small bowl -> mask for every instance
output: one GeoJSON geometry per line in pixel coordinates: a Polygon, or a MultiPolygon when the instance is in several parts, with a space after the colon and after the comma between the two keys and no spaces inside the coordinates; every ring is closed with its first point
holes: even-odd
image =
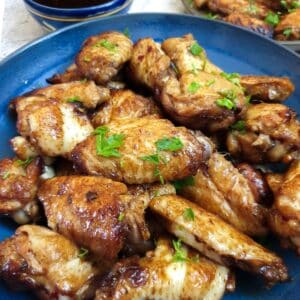
{"type": "Polygon", "coordinates": [[[127,13],[133,1],[134,0],[112,0],[106,3],[87,7],[77,8],[72,9],[66,8],[58,8],[47,6],[40,4],[33,0],[24,0],[25,6],[26,8],[33,17],[45,30],[49,31],[53,31],[72,24],[84,21],[90,20],[101,19],[101,18],[113,15],[119,15],[127,13]]]}

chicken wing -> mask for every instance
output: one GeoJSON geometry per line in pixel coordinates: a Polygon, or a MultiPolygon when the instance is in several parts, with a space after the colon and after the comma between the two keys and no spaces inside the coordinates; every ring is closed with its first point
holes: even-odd
{"type": "Polygon", "coordinates": [[[130,184],[138,184],[168,181],[178,179],[195,174],[201,163],[209,157],[210,153],[206,152],[206,146],[200,143],[193,134],[192,132],[183,127],[175,127],[170,121],[163,119],[158,119],[152,116],[148,116],[140,119],[122,119],[109,123],[107,127],[99,127],[99,134],[95,133],[84,141],[76,146],[72,153],[72,159],[77,168],[82,172],[92,175],[98,175],[124,182],[130,184]]]}
{"type": "Polygon", "coordinates": [[[116,299],[125,300],[139,300],[146,299],[151,300],[176,299],[199,299],[214,300],[221,299],[225,291],[229,276],[229,270],[225,267],[216,264],[204,258],[198,256],[196,252],[181,244],[176,243],[177,250],[182,252],[186,258],[181,261],[176,260],[176,254],[170,240],[165,238],[158,239],[156,250],[147,252],[144,258],[133,257],[122,260],[116,264],[109,274],[103,277],[100,283],[100,287],[96,293],[96,300],[116,299]]]}
{"type": "Polygon", "coordinates": [[[28,97],[21,97],[15,100],[15,104],[18,117],[17,124],[18,131],[23,137],[28,138],[31,144],[39,154],[52,157],[59,156],[67,156],[74,147],[92,133],[93,128],[85,114],[77,108],[76,104],[72,103],[63,103],[56,100],[50,100],[44,96],[30,96],[28,97]]]}
{"type": "Polygon", "coordinates": [[[0,161],[0,214],[6,214],[11,216],[17,223],[22,224],[28,223],[36,219],[39,211],[36,197],[39,181],[39,177],[42,173],[43,165],[41,158],[31,159],[24,161],[16,159],[9,159],[7,158],[0,161]]]}
{"type": "Polygon", "coordinates": [[[85,79],[83,75],[81,74],[80,73],[78,67],[75,65],[77,64],[71,64],[63,73],[59,74],[55,74],[51,77],[47,79],[47,82],[51,84],[57,84],[83,80],[85,79]]]}
{"type": "Polygon", "coordinates": [[[296,114],[289,108],[281,104],[270,104],[263,103],[255,105],[251,105],[245,113],[243,121],[240,121],[243,128],[229,132],[227,139],[227,146],[229,151],[233,156],[253,163],[270,162],[287,162],[300,157],[300,127],[299,122],[296,118],[296,114]]]}
{"type": "Polygon", "coordinates": [[[160,115],[160,111],[152,99],[148,99],[133,92],[129,90],[120,90],[113,93],[111,98],[99,108],[99,109],[94,115],[92,119],[92,124],[96,127],[103,125],[115,120],[125,118],[140,118],[149,115],[160,115]]]}
{"type": "Polygon", "coordinates": [[[247,76],[243,75],[245,76],[241,76],[241,84],[244,89],[245,87],[246,94],[250,95],[255,100],[261,100],[267,102],[281,102],[287,99],[294,91],[295,87],[291,81],[286,77],[281,77],[259,76],[252,76],[254,75],[247,76]]]}
{"type": "Polygon", "coordinates": [[[275,39],[280,40],[299,40],[300,38],[300,8],[299,8],[282,17],[281,21],[279,23],[275,28],[275,39]]]}
{"type": "Polygon", "coordinates": [[[51,299],[55,300],[64,299],[90,299],[93,295],[95,291],[93,284],[93,280],[99,271],[94,268],[90,262],[85,261],[82,257],[81,251],[71,242],[62,236],[48,229],[39,226],[31,225],[24,225],[17,229],[15,235],[0,243],[0,276],[12,289],[26,289],[34,291],[40,299],[51,299]]]}
{"type": "Polygon", "coordinates": [[[217,215],[225,221],[244,233],[252,236],[263,235],[267,233],[266,220],[266,212],[263,206],[259,205],[254,195],[247,179],[228,161],[220,153],[213,153],[207,164],[200,167],[194,179],[194,184],[189,186],[184,187],[180,193],[185,197],[195,202],[208,211],[217,215]]]}
{"type": "Polygon", "coordinates": [[[270,8],[261,2],[249,0],[208,0],[208,7],[211,11],[225,15],[228,15],[234,12],[243,13],[247,14],[250,16],[256,17],[260,19],[264,19],[267,15],[270,10],[270,8]]]}
{"type": "Polygon", "coordinates": [[[178,196],[170,195],[157,197],[151,200],[150,204],[150,208],[155,212],[164,218],[164,222],[168,230],[184,242],[197,250],[209,258],[219,263],[229,266],[236,266],[244,270],[252,272],[262,276],[269,285],[279,282],[287,281],[288,277],[287,270],[282,260],[274,254],[255,242],[247,236],[241,233],[214,215],[202,209],[193,203],[186,200],[178,196]]]}
{"type": "Polygon", "coordinates": [[[259,33],[266,36],[271,38],[273,35],[273,27],[268,24],[263,20],[257,18],[247,14],[248,13],[234,12],[223,18],[224,21],[238,26],[245,27],[257,33],[259,33]]]}
{"type": "Polygon", "coordinates": [[[72,82],[57,84],[35,90],[30,93],[32,95],[42,95],[50,99],[55,99],[62,102],[76,102],[81,103],[85,107],[89,109],[94,109],[98,105],[106,101],[110,98],[110,92],[108,88],[96,86],[93,81],[75,81],[72,82]]]}
{"type": "Polygon", "coordinates": [[[30,143],[27,139],[21,136],[16,136],[10,140],[10,143],[13,149],[13,150],[17,156],[19,158],[22,160],[27,160],[25,159],[33,158],[39,156],[38,152],[37,151],[30,143]]]}
{"type": "Polygon", "coordinates": [[[81,74],[86,78],[94,81],[98,84],[105,84],[113,79],[126,62],[131,58],[133,45],[130,39],[123,34],[116,32],[106,32],[99,35],[90,37],[85,41],[81,50],[76,58],[76,64],[81,74]]]}
{"type": "Polygon", "coordinates": [[[208,0],[195,0],[193,1],[195,6],[198,8],[200,8],[206,4],[208,0]]]}
{"type": "Polygon", "coordinates": [[[274,184],[274,178],[271,186],[274,193],[275,199],[269,218],[269,224],[274,233],[278,235],[283,241],[282,245],[290,246],[296,249],[299,255],[300,253],[300,161],[298,160],[292,163],[286,174],[275,177],[278,184],[274,184]]]}
{"type": "Polygon", "coordinates": [[[126,194],[127,189],[124,184],[100,177],[76,176],[64,176],[53,178],[45,181],[41,186],[38,193],[38,198],[43,204],[48,222],[48,226],[73,241],[78,245],[87,249],[98,256],[99,260],[106,262],[115,259],[122,247],[125,239],[126,231],[126,224],[119,220],[120,215],[124,213],[125,207],[119,196],[126,194]]]}

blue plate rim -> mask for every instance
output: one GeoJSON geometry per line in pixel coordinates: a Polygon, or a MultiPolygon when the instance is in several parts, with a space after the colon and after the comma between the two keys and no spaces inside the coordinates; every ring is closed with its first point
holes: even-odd
{"type": "MultiPolygon", "coordinates": [[[[199,20],[199,17],[184,14],[172,13],[156,13],[149,12],[145,13],[130,13],[126,15],[116,16],[111,16],[105,17],[101,19],[92,20],[81,22],[75,24],[69,25],[55,31],[33,40],[29,42],[4,58],[0,62],[0,69],[8,62],[12,59],[26,51],[28,49],[39,43],[49,39],[64,32],[83,26],[87,24],[95,23],[107,20],[116,19],[133,18],[138,17],[142,18],[143,16],[164,17],[168,16],[184,18],[190,19],[194,19],[195,21],[199,20]]],[[[300,60],[300,55],[293,51],[278,43],[255,32],[250,31],[241,27],[237,27],[234,25],[217,20],[202,19],[203,21],[208,22],[215,22],[219,24],[233,28],[235,30],[242,31],[249,35],[253,35],[260,39],[272,44],[276,47],[278,47],[294,56],[300,60]]]]}

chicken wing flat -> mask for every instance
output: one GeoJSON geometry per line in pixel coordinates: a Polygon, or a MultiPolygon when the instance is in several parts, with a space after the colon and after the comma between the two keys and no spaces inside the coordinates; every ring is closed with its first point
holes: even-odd
{"type": "Polygon", "coordinates": [[[106,32],[99,35],[90,37],[85,41],[81,50],[76,58],[76,64],[81,74],[86,78],[94,81],[98,84],[105,84],[113,79],[126,62],[131,58],[133,45],[130,39],[123,34],[116,32],[106,32]]]}
{"type": "Polygon", "coordinates": [[[165,238],[158,239],[156,250],[147,252],[144,258],[133,257],[122,260],[116,264],[109,274],[103,277],[100,283],[100,287],[96,293],[96,300],[116,299],[125,300],[140,300],[144,299],[153,300],[174,299],[172,300],[187,299],[197,299],[216,300],[221,299],[225,291],[229,276],[229,270],[225,267],[216,264],[204,258],[197,256],[196,252],[183,245],[176,243],[177,249],[183,252],[186,259],[181,261],[177,261],[175,251],[170,240],[165,238]]]}
{"type": "Polygon", "coordinates": [[[282,17],[282,18],[278,25],[276,26],[275,31],[275,39],[280,40],[299,40],[300,38],[300,7],[292,12],[282,17]]]}
{"type": "Polygon", "coordinates": [[[202,162],[208,158],[210,154],[206,152],[207,147],[198,141],[192,132],[183,127],[175,127],[170,121],[163,119],[158,119],[152,116],[148,116],[140,119],[122,119],[110,123],[104,128],[99,127],[99,134],[95,133],[84,141],[76,146],[71,155],[74,163],[81,172],[92,175],[98,175],[131,184],[138,184],[168,181],[183,178],[187,176],[194,175],[202,162]],[[117,150],[111,151],[108,145],[114,146],[115,140],[119,140],[117,150]]]}
{"type": "Polygon", "coordinates": [[[208,0],[208,7],[211,11],[225,15],[228,15],[234,12],[243,13],[247,14],[251,16],[256,17],[260,19],[264,19],[267,15],[270,10],[270,8],[262,3],[257,1],[241,0],[208,0]]]}
{"type": "Polygon", "coordinates": [[[130,90],[121,90],[113,92],[112,96],[106,103],[102,105],[99,109],[94,115],[92,119],[92,124],[96,127],[103,125],[115,120],[125,118],[139,118],[150,115],[160,115],[160,111],[152,99],[148,99],[135,93],[130,90]]]}
{"type": "Polygon", "coordinates": [[[291,246],[297,250],[298,254],[300,254],[300,183],[300,161],[298,160],[292,163],[286,174],[275,177],[276,180],[273,179],[273,184],[272,184],[275,200],[272,210],[269,217],[269,224],[271,228],[283,241],[283,245],[291,246]],[[278,184],[274,184],[274,180],[278,182],[278,184]]]}
{"type": "Polygon", "coordinates": [[[43,164],[40,158],[30,159],[26,161],[22,161],[17,159],[9,159],[7,158],[0,161],[0,214],[6,214],[11,216],[16,222],[21,224],[28,223],[36,219],[39,213],[36,197],[39,181],[39,176],[42,174],[43,164]]]}
{"type": "Polygon", "coordinates": [[[217,215],[225,221],[244,233],[252,236],[263,235],[267,233],[266,220],[266,213],[265,208],[258,204],[247,179],[240,173],[238,169],[233,166],[231,162],[226,160],[220,153],[213,153],[207,164],[199,168],[197,174],[194,178],[194,184],[189,186],[184,187],[181,193],[184,197],[190,199],[208,211],[217,215]]]}
{"type": "Polygon", "coordinates": [[[0,243],[0,276],[12,289],[26,289],[34,291],[40,299],[51,299],[55,300],[62,299],[90,299],[95,291],[92,282],[98,271],[88,262],[81,258],[80,251],[74,244],[62,236],[48,229],[39,226],[31,225],[24,225],[17,229],[15,235],[0,243]]]}
{"type": "Polygon", "coordinates": [[[66,102],[79,102],[85,107],[89,109],[94,109],[98,105],[106,101],[110,98],[110,93],[109,89],[102,87],[97,86],[93,81],[75,81],[66,83],[52,85],[44,88],[37,89],[30,93],[32,95],[43,95],[50,99],[55,99],[59,101],[66,102]]]}
{"type": "Polygon", "coordinates": [[[99,260],[105,261],[115,259],[118,253],[123,246],[126,231],[125,224],[119,220],[119,216],[124,213],[125,207],[121,201],[120,196],[126,194],[127,189],[124,184],[100,177],[78,176],[63,176],[53,178],[45,181],[41,186],[38,193],[38,197],[44,207],[49,227],[70,239],[80,246],[89,250],[98,256],[99,260]]]}
{"type": "Polygon", "coordinates": [[[234,12],[223,18],[223,20],[230,23],[238,26],[245,27],[257,33],[259,33],[266,36],[271,37],[273,36],[273,27],[266,23],[265,21],[252,16],[246,13],[236,12],[234,12]]]}
{"type": "Polygon", "coordinates": [[[287,162],[299,158],[300,140],[300,129],[299,122],[296,118],[296,114],[289,108],[281,104],[270,104],[263,103],[255,105],[250,105],[245,114],[244,119],[241,124],[243,125],[242,130],[234,130],[229,133],[227,139],[227,146],[230,153],[235,157],[243,159],[254,163],[269,162],[287,162]]]}
{"type": "Polygon", "coordinates": [[[242,76],[240,81],[243,88],[245,88],[246,93],[251,96],[255,100],[261,100],[265,102],[281,102],[287,99],[294,91],[295,87],[291,81],[286,77],[257,76],[249,75],[251,76],[242,76]]]}
{"type": "Polygon", "coordinates": [[[63,73],[59,74],[55,74],[50,78],[47,79],[47,82],[51,84],[57,84],[70,82],[75,81],[80,81],[85,79],[83,75],[81,74],[80,73],[78,67],[75,65],[77,64],[71,64],[63,73]]]}
{"type": "Polygon", "coordinates": [[[244,270],[252,272],[261,275],[269,285],[279,282],[286,281],[288,278],[287,270],[282,260],[274,254],[255,242],[250,238],[226,223],[216,216],[204,210],[193,203],[175,195],[167,195],[154,198],[150,203],[150,208],[155,212],[164,218],[166,228],[185,243],[191,246],[209,258],[219,263],[229,266],[236,266],[244,270]]]}
{"type": "Polygon", "coordinates": [[[50,100],[44,96],[31,96],[27,97],[20,97],[15,102],[16,109],[18,117],[17,124],[18,131],[23,137],[28,138],[30,142],[39,154],[52,157],[57,156],[67,156],[76,144],[80,142],[90,135],[93,130],[93,128],[85,114],[77,108],[76,104],[72,103],[63,103],[56,100],[50,100]]]}

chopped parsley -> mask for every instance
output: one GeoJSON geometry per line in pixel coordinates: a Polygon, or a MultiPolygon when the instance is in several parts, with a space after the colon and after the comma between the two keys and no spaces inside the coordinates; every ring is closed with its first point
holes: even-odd
{"type": "Polygon", "coordinates": [[[221,107],[223,107],[230,110],[235,109],[236,109],[236,105],[235,100],[236,100],[236,96],[234,92],[235,91],[230,90],[229,91],[221,92],[219,94],[224,97],[219,99],[216,102],[217,105],[221,107]]]}
{"type": "Polygon", "coordinates": [[[118,217],[118,221],[121,222],[124,220],[125,216],[125,214],[124,213],[120,213],[118,217]]]}
{"type": "Polygon", "coordinates": [[[212,80],[207,81],[205,84],[206,87],[210,87],[211,86],[216,82],[213,78],[212,80]]]}
{"type": "Polygon", "coordinates": [[[124,35],[129,38],[131,37],[131,35],[129,31],[129,29],[130,28],[126,27],[123,32],[124,35]]]}
{"type": "Polygon", "coordinates": [[[182,149],[184,145],[183,144],[181,140],[179,138],[175,137],[170,138],[164,137],[156,142],[155,144],[157,148],[158,151],[170,151],[174,152],[182,149]]]}
{"type": "Polygon", "coordinates": [[[191,209],[193,208],[189,208],[185,209],[185,210],[183,214],[184,219],[187,221],[194,221],[195,219],[195,215],[193,210],[191,209]]]}
{"type": "Polygon", "coordinates": [[[105,157],[120,157],[121,155],[118,150],[118,148],[119,148],[123,145],[125,136],[122,134],[114,134],[110,136],[106,136],[109,131],[109,128],[105,126],[100,126],[94,130],[93,134],[96,135],[96,154],[105,157]]]}
{"type": "Polygon", "coordinates": [[[78,256],[77,254],[78,258],[80,258],[81,259],[85,257],[89,253],[88,249],[84,248],[80,248],[79,251],[78,256]]]}
{"type": "Polygon", "coordinates": [[[18,165],[23,167],[26,168],[27,168],[27,167],[33,160],[34,159],[30,157],[25,160],[18,160],[16,161],[18,165]]]}
{"type": "Polygon", "coordinates": [[[91,60],[92,59],[88,57],[84,57],[83,60],[85,62],[90,62],[91,60]]]}
{"type": "Polygon", "coordinates": [[[115,52],[117,47],[118,46],[114,44],[105,39],[103,40],[101,40],[97,42],[94,46],[95,47],[100,47],[100,46],[105,48],[110,51],[115,52]]]}
{"type": "Polygon", "coordinates": [[[183,249],[182,246],[180,238],[179,240],[175,241],[174,239],[172,242],[175,252],[175,254],[173,256],[173,261],[176,262],[187,262],[189,260],[188,258],[186,249],[183,249]]]}
{"type": "Polygon", "coordinates": [[[157,154],[152,154],[154,155],[142,156],[141,158],[142,160],[147,161],[156,165],[158,165],[160,161],[159,155],[157,154]]]}
{"type": "Polygon", "coordinates": [[[66,101],[66,102],[73,103],[80,102],[80,98],[77,96],[73,96],[75,97],[68,98],[66,101]]]}
{"type": "Polygon", "coordinates": [[[283,35],[287,37],[289,37],[292,33],[292,28],[287,28],[283,31],[283,35]]]}
{"type": "Polygon", "coordinates": [[[207,19],[214,20],[218,18],[218,15],[216,14],[212,14],[214,13],[210,12],[205,15],[205,16],[207,19]]]}
{"type": "Polygon", "coordinates": [[[269,12],[268,13],[268,14],[265,19],[265,22],[270,25],[274,27],[278,25],[280,21],[279,15],[277,13],[269,12]]]}
{"type": "Polygon", "coordinates": [[[195,180],[193,176],[189,176],[185,178],[180,180],[173,181],[172,183],[175,188],[177,192],[183,189],[184,187],[191,186],[195,185],[195,180]]]}
{"type": "Polygon", "coordinates": [[[242,132],[245,132],[246,130],[246,125],[245,121],[241,120],[238,121],[232,125],[231,124],[230,129],[242,132]]]}
{"type": "Polygon", "coordinates": [[[202,84],[196,82],[192,82],[188,87],[188,92],[194,94],[202,87],[202,84]]]}
{"type": "Polygon", "coordinates": [[[10,173],[11,172],[7,171],[2,175],[2,179],[5,180],[8,178],[9,178],[10,174],[10,173]]]}
{"type": "Polygon", "coordinates": [[[240,75],[237,73],[228,73],[222,72],[220,75],[224,78],[226,79],[237,86],[240,86],[240,75]]]}
{"type": "Polygon", "coordinates": [[[190,52],[195,56],[200,56],[203,51],[203,48],[196,42],[192,44],[190,48],[190,52]]]}

